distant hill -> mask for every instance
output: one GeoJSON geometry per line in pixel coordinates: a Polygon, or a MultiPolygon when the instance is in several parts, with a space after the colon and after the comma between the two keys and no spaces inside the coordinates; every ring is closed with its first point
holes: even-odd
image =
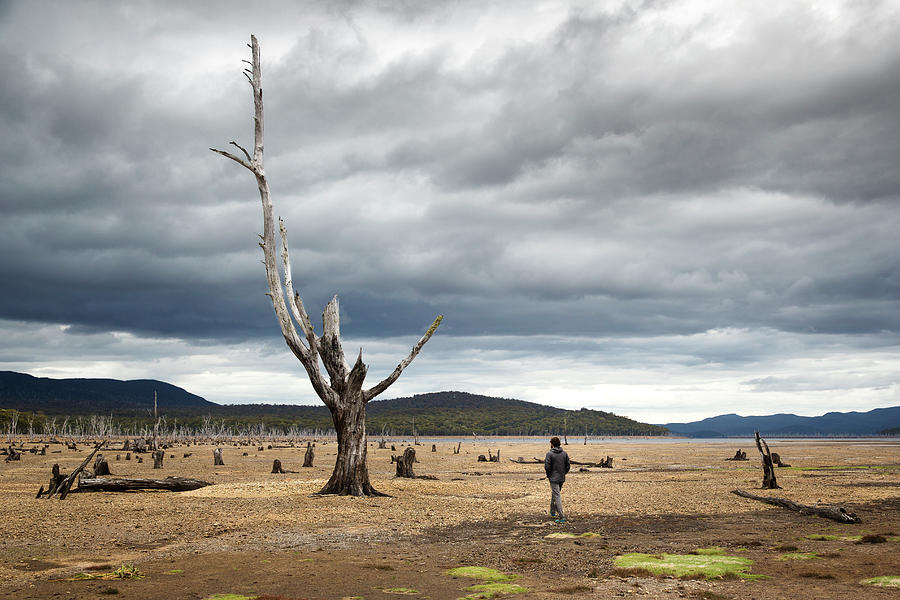
{"type": "Polygon", "coordinates": [[[67,416],[85,415],[89,414],[123,416],[151,415],[154,403],[154,392],[157,392],[159,411],[189,412],[208,410],[219,406],[174,385],[155,380],[78,379],[57,379],[38,377],[10,371],[0,371],[0,408],[67,416]]]}
{"type": "MultiPolygon", "coordinates": [[[[154,390],[158,393],[160,415],[187,427],[196,427],[205,419],[212,419],[235,430],[257,425],[280,429],[331,430],[333,426],[330,413],[324,405],[266,405],[262,404],[218,405],[165,382],[153,380],[124,381],[108,379],[50,379],[12,372],[0,372],[0,408],[30,413],[39,416],[69,416],[110,415],[129,425],[148,424],[152,412],[154,390]]],[[[584,409],[573,411],[512,399],[499,398],[449,391],[371,402],[367,405],[367,427],[369,434],[413,435],[413,426],[420,435],[571,435],[666,435],[664,427],[642,423],[606,412],[584,409]]],[[[7,417],[0,410],[0,428],[7,417]]]]}
{"type": "Polygon", "coordinates": [[[779,414],[764,416],[751,416],[743,417],[736,414],[727,414],[688,423],[668,423],[664,425],[675,435],[686,435],[692,437],[723,437],[752,436],[758,429],[763,435],[796,436],[848,436],[890,434],[900,430],[900,406],[876,409],[866,412],[831,412],[815,417],[807,417],[790,414],[779,414]]]}

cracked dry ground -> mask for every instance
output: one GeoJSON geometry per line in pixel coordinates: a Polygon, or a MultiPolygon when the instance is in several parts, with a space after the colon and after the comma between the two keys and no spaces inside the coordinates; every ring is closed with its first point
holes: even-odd
{"type": "Polygon", "coordinates": [[[157,492],[73,494],[63,501],[34,499],[38,487],[47,482],[53,462],[71,471],[88,453],[51,445],[47,457],[25,454],[20,462],[0,465],[0,596],[15,598],[203,598],[226,593],[318,599],[397,598],[403,590],[414,597],[444,599],[464,598],[474,581],[445,575],[449,568],[474,564],[517,575],[529,592],[516,598],[801,598],[896,598],[896,590],[861,585],[861,579],[900,573],[900,441],[775,441],[772,445],[792,467],[776,472],[783,489],[758,494],[777,495],[805,504],[842,505],[862,516],[863,524],[845,525],[768,506],[729,494],[735,488],[756,491],[762,476],[756,455],[748,462],[725,461],[740,445],[733,441],[710,443],[600,440],[566,447],[573,459],[588,463],[612,455],[615,468],[571,473],[562,492],[570,520],[559,526],[545,516],[550,494],[539,465],[510,463],[506,458],[544,456],[545,443],[515,444],[494,440],[466,444],[459,455],[452,454],[453,443],[417,446],[416,474],[435,475],[437,481],[393,479],[389,450],[370,449],[369,460],[374,485],[393,498],[312,497],[329,477],[335,443],[319,445],[315,468],[301,469],[303,448],[224,447],[226,466],[212,467],[212,446],[170,447],[162,471],[152,469],[152,462],[124,461],[124,451],[105,451],[114,475],[134,477],[183,476],[204,479],[215,485],[186,493],[157,492]],[[753,560],[751,571],[769,579],[710,581],[618,575],[613,566],[614,557],[627,552],[682,553],[711,546],[753,560]],[[131,580],[70,581],[72,574],[110,572],[124,564],[134,564],[145,577],[131,580]],[[859,544],[845,537],[880,533],[888,542],[859,544]],[[503,453],[501,463],[476,463],[489,449],[503,453]],[[274,458],[300,473],[269,474],[274,458]],[[560,532],[600,534],[585,538],[553,539],[545,536],[560,532]],[[815,557],[804,560],[786,559],[801,552],[815,557]]]}

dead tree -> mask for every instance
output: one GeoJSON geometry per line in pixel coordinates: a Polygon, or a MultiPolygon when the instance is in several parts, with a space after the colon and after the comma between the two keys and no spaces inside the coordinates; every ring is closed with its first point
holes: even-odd
{"type": "Polygon", "coordinates": [[[95,460],[93,469],[95,478],[103,475],[111,475],[107,460],[103,455],[98,453],[95,460]]]}
{"type": "Polygon", "coordinates": [[[21,453],[16,450],[12,445],[10,445],[7,452],[7,456],[4,462],[17,461],[21,461],[21,453]]]}
{"type": "Polygon", "coordinates": [[[460,441],[455,449],[454,448],[453,454],[458,454],[460,453],[461,445],[461,441],[460,441]]]}
{"type": "Polygon", "coordinates": [[[222,451],[220,448],[216,448],[213,452],[214,460],[214,466],[224,466],[224,462],[222,456],[222,451]]]}
{"type": "Polygon", "coordinates": [[[416,476],[413,469],[413,465],[415,462],[415,449],[412,447],[407,447],[401,456],[394,457],[394,461],[396,462],[396,477],[415,478],[416,476]]]}
{"type": "Polygon", "coordinates": [[[306,451],[304,457],[303,467],[313,467],[313,464],[315,456],[315,446],[308,441],[306,451]]]}
{"type": "Polygon", "coordinates": [[[843,523],[853,524],[860,523],[861,519],[854,513],[848,511],[842,507],[824,507],[804,505],[784,498],[768,497],[757,496],[742,490],[733,490],[732,493],[742,497],[781,507],[798,512],[802,514],[811,514],[843,523]]]}
{"type": "MultiPolygon", "coordinates": [[[[51,478],[51,486],[47,492],[47,499],[51,498],[55,495],[59,494],[60,501],[65,499],[75,479],[84,469],[90,461],[105,443],[104,441],[97,444],[94,449],[72,473],[66,476],[62,476],[59,472],[59,467],[55,464],[53,468],[53,474],[51,478]]],[[[39,498],[43,493],[43,487],[38,493],[39,498]]]]}
{"type": "Polygon", "coordinates": [[[386,441],[385,439],[381,439],[378,443],[378,449],[387,449],[386,441]]]}
{"type": "Polygon", "coordinates": [[[251,172],[256,180],[262,205],[263,221],[262,247],[270,297],[286,344],[303,366],[317,395],[330,410],[337,436],[338,450],[332,475],[319,494],[383,496],[370,484],[366,460],[367,438],[365,423],[366,404],[387,389],[413,360],[440,324],[443,317],[439,314],[410,352],[385,379],[369,389],[363,389],[367,369],[360,350],[352,369],[346,361],[340,338],[338,298],[334,296],[323,311],[323,334],[317,335],[299,294],[293,287],[287,234],[284,222],[279,219],[284,280],[279,272],[273,207],[263,161],[264,139],[264,115],[259,46],[255,36],[251,36],[251,68],[243,71],[251,85],[254,102],[254,143],[252,155],[234,141],[230,143],[241,152],[242,156],[211,148],[215,152],[236,162],[251,172]],[[327,383],[319,367],[320,359],[329,377],[327,383]]]}
{"type": "Polygon", "coordinates": [[[437,452],[436,444],[432,444],[432,452],[437,452]]]}
{"type": "Polygon", "coordinates": [[[762,489],[781,489],[777,483],[774,471],[774,463],[772,455],[766,442],[762,440],[758,431],[755,434],[756,445],[762,457],[763,475],[763,480],[762,489]]]}
{"type": "Polygon", "coordinates": [[[283,469],[281,461],[278,459],[274,459],[273,465],[271,473],[276,474],[284,474],[285,470],[283,469]]]}
{"type": "Polygon", "coordinates": [[[601,461],[597,463],[597,467],[604,468],[613,468],[612,461],[613,463],[613,459],[611,456],[607,455],[606,459],[602,460],[601,461]]]}
{"type": "Polygon", "coordinates": [[[189,491],[211,485],[211,483],[195,479],[170,476],[164,479],[118,478],[89,479],[84,477],[79,481],[79,485],[75,492],[115,492],[148,490],[189,491]]]}
{"type": "Polygon", "coordinates": [[[747,457],[746,452],[740,449],[738,449],[733,457],[724,460],[735,461],[744,461],[749,460],[747,457]]]}
{"type": "Polygon", "coordinates": [[[158,450],[152,453],[154,462],[153,469],[161,469],[163,466],[163,460],[165,454],[163,450],[158,450]]]}

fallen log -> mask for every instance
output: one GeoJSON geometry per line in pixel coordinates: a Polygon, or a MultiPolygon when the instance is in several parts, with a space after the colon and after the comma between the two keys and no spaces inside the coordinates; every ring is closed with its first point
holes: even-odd
{"type": "Polygon", "coordinates": [[[164,479],[118,478],[82,478],[79,482],[79,487],[74,491],[81,492],[108,492],[141,491],[145,490],[188,491],[212,485],[210,482],[195,479],[170,476],[164,479]]]}
{"type": "Polygon", "coordinates": [[[777,506],[804,514],[810,514],[837,521],[842,523],[851,524],[861,523],[861,519],[854,513],[848,511],[842,507],[823,507],[803,505],[793,501],[781,498],[758,496],[742,490],[737,489],[730,492],[736,495],[746,498],[777,506]]]}

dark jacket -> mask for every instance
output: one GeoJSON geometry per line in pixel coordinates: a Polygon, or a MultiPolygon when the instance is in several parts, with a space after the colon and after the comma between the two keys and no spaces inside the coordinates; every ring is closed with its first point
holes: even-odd
{"type": "Polygon", "coordinates": [[[566,452],[558,447],[553,447],[546,455],[544,463],[546,475],[551,483],[561,483],[565,481],[565,475],[570,471],[570,461],[566,452]]]}

